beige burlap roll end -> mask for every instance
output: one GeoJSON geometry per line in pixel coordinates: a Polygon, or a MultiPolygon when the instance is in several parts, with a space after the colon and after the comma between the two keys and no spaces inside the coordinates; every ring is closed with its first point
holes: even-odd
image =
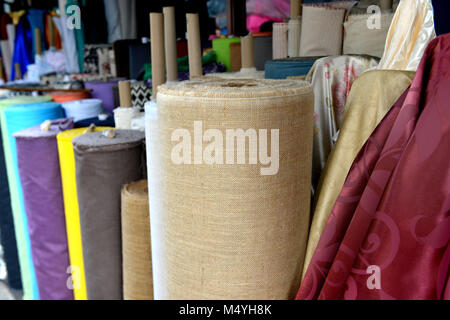
{"type": "Polygon", "coordinates": [[[146,111],[149,183],[155,299],[231,299],[293,299],[299,287],[310,216],[310,195],[313,135],[313,92],[308,83],[295,80],[202,79],[160,86],[156,104],[148,104],[146,111]]]}
{"type": "Polygon", "coordinates": [[[123,266],[123,276],[124,300],[153,300],[153,289],[152,270],[151,251],[150,232],[149,209],[148,186],[147,180],[143,180],[125,186],[122,190],[122,234],[123,266]]]}

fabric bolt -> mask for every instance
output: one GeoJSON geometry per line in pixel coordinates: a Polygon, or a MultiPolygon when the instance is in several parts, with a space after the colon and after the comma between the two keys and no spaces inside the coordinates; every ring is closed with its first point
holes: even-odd
{"type": "Polygon", "coordinates": [[[47,101],[52,98],[46,97],[21,97],[0,102],[1,115],[0,113],[4,149],[11,200],[16,238],[21,268],[23,289],[24,289],[24,299],[39,299],[39,295],[32,258],[26,213],[24,208],[23,193],[18,172],[16,144],[12,135],[16,132],[41,123],[46,120],[58,119],[63,117],[63,110],[59,104],[47,102],[35,103],[38,101],[47,101]],[[13,105],[16,103],[26,103],[13,105]]]}
{"type": "MultiPolygon", "coordinates": [[[[16,238],[14,230],[14,224],[11,206],[11,202],[7,176],[6,166],[5,162],[2,139],[0,137],[0,205],[1,209],[0,214],[0,243],[3,249],[8,279],[8,285],[13,289],[18,290],[22,290],[21,272],[20,268],[16,238]]],[[[1,128],[0,133],[1,135],[1,128]]]]}
{"type": "MultiPolygon", "coordinates": [[[[159,86],[157,101],[146,105],[147,141],[154,293],[156,300],[189,299],[291,299],[299,284],[310,213],[310,192],[313,109],[313,94],[310,86],[305,82],[293,80],[211,79],[200,79],[159,86]],[[253,160],[234,162],[233,146],[224,147],[226,130],[250,129],[259,130],[261,148],[265,149],[264,137],[271,140],[272,155],[280,160],[278,170],[271,170],[269,165],[255,165],[253,160]],[[212,142],[204,150],[199,144],[204,131],[204,140],[212,142]],[[229,165],[224,164],[226,153],[229,165]],[[197,141],[192,145],[191,136],[197,141]],[[178,149],[185,144],[185,150],[178,149]]],[[[247,152],[239,147],[238,152],[254,160],[256,149],[247,152]]],[[[253,142],[257,141],[257,132],[254,136],[253,142]]]]}
{"type": "Polygon", "coordinates": [[[63,44],[63,49],[66,59],[66,66],[67,72],[72,73],[80,73],[80,67],[78,59],[78,54],[76,41],[75,34],[74,30],[70,30],[70,29],[66,27],[67,19],[66,15],[61,17],[54,17],[53,20],[61,36],[63,44]]]}
{"type": "Polygon", "coordinates": [[[136,9],[136,0],[117,0],[119,10],[122,39],[136,39],[137,37],[136,9]]]}
{"type": "Polygon", "coordinates": [[[118,1],[116,0],[104,0],[105,16],[107,21],[108,31],[108,43],[112,43],[122,38],[122,34],[120,20],[120,15],[118,1]]]}
{"type": "Polygon", "coordinates": [[[110,127],[114,128],[115,126],[114,117],[110,115],[106,115],[106,117],[102,119],[100,114],[98,117],[91,118],[79,121],[75,123],[75,128],[84,128],[88,127],[92,124],[96,125],[98,127],[110,127]]]}
{"type": "MultiPolygon", "coordinates": [[[[79,213],[79,208],[77,194],[76,175],[75,158],[72,143],[73,139],[84,134],[87,128],[81,128],[62,132],[57,135],[58,152],[60,161],[61,178],[63,194],[68,246],[72,276],[75,300],[87,300],[85,275],[82,246],[81,231],[79,213]]],[[[102,131],[108,129],[107,127],[97,127],[95,131],[102,131]]]]}
{"type": "Polygon", "coordinates": [[[122,206],[122,240],[123,262],[123,272],[124,300],[153,300],[152,260],[151,251],[150,222],[149,209],[148,180],[142,180],[123,187],[121,196],[122,206]]]}
{"type": "Polygon", "coordinates": [[[394,15],[393,13],[388,12],[381,14],[379,26],[375,26],[371,20],[372,14],[350,15],[344,25],[344,31],[343,54],[365,54],[381,58],[383,55],[388,31],[394,15]]]}
{"type": "Polygon", "coordinates": [[[302,23],[299,56],[303,57],[308,56],[324,56],[339,55],[342,53],[343,35],[343,25],[346,14],[356,3],[356,1],[345,1],[339,2],[317,5],[319,4],[303,5],[302,16],[302,23]]]}
{"type": "Polygon", "coordinates": [[[139,117],[141,113],[141,109],[136,107],[128,107],[130,108],[119,107],[114,110],[114,121],[117,129],[130,130],[131,128],[131,123],[133,119],[139,117]]]}
{"type": "Polygon", "coordinates": [[[73,300],[73,290],[67,286],[67,271],[70,266],[66,231],[59,159],[56,136],[59,132],[73,128],[73,119],[68,119],[53,121],[49,131],[42,131],[39,126],[17,132],[14,136],[16,140],[18,169],[23,190],[25,209],[27,216],[29,233],[34,267],[41,300],[73,300]]]}
{"type": "Polygon", "coordinates": [[[448,1],[442,0],[432,0],[432,3],[434,11],[434,16],[435,30],[437,35],[441,35],[446,33],[450,33],[450,24],[447,13],[450,11],[450,4],[448,1]]]}
{"type": "Polygon", "coordinates": [[[91,93],[91,97],[94,99],[98,99],[102,101],[105,112],[112,115],[114,110],[117,106],[115,102],[114,95],[114,86],[117,86],[119,80],[113,79],[115,80],[110,80],[106,82],[104,81],[95,81],[85,82],[85,88],[88,89],[93,90],[91,93]]]}
{"type": "Polygon", "coordinates": [[[383,70],[387,69],[394,70],[416,71],[426,48],[430,41],[434,39],[436,35],[434,25],[433,9],[431,0],[418,0],[414,1],[401,1],[393,18],[387,37],[384,54],[377,69],[383,70]]]}
{"type": "Polygon", "coordinates": [[[76,176],[83,250],[83,255],[86,279],[87,295],[88,300],[121,300],[123,296],[122,263],[121,214],[120,196],[122,187],[126,184],[142,179],[144,133],[138,131],[124,130],[116,130],[116,136],[112,139],[108,138],[101,133],[89,133],[73,139],[76,168],[76,176]]]}
{"type": "Polygon", "coordinates": [[[406,95],[404,103],[396,105],[382,121],[360,152],[355,160],[323,233],[298,295],[299,299],[430,300],[450,299],[449,266],[449,178],[448,145],[450,141],[450,113],[448,101],[450,97],[450,82],[443,70],[450,68],[450,34],[434,39],[426,49],[410,89],[406,95]],[[378,273],[382,275],[377,283],[369,281],[367,271],[370,266],[378,266],[378,273]],[[371,290],[371,284],[376,284],[379,290],[371,290]]]}
{"type": "Polygon", "coordinates": [[[347,99],[339,137],[329,156],[325,167],[321,175],[315,198],[314,213],[310,231],[303,275],[305,274],[323,230],[352,164],[358,153],[371,134],[402,94],[410,85],[411,85],[415,72],[410,72],[386,70],[368,71],[357,78],[353,84],[347,99]]]}
{"type": "MultiPolygon", "coordinates": [[[[26,74],[27,70],[27,66],[34,63],[34,57],[32,53],[33,49],[32,31],[30,25],[26,16],[22,16],[19,21],[19,23],[16,28],[16,35],[15,40],[13,58],[12,63],[13,67],[17,62],[20,66],[22,77],[26,74]]],[[[15,68],[12,68],[10,80],[14,81],[16,77],[15,68]]]]}
{"type": "Polygon", "coordinates": [[[289,24],[285,22],[282,22],[278,23],[274,23],[273,26],[273,54],[272,59],[283,59],[288,57],[288,28],[289,24]]]}
{"type": "MultiPolygon", "coordinates": [[[[6,79],[10,79],[11,78],[12,64],[12,57],[11,53],[10,42],[7,40],[2,40],[0,41],[0,45],[2,56],[2,60],[4,67],[4,71],[6,75],[6,79]]],[[[0,76],[3,77],[3,75],[0,76]]]]}
{"type": "Polygon", "coordinates": [[[285,79],[289,77],[307,75],[310,71],[316,61],[322,57],[305,57],[303,58],[292,58],[276,60],[266,62],[265,73],[266,79],[285,79]]]}
{"type": "Polygon", "coordinates": [[[53,101],[59,103],[63,103],[72,101],[81,100],[89,98],[89,93],[85,92],[51,92],[46,95],[50,96],[53,100],[53,101]]]}
{"type": "Polygon", "coordinates": [[[290,19],[288,25],[288,56],[292,58],[299,57],[300,57],[300,48],[302,21],[301,17],[297,17],[299,18],[290,19]]]}
{"type": "Polygon", "coordinates": [[[103,112],[102,100],[96,99],[85,99],[83,100],[79,100],[63,103],[62,106],[65,111],[66,117],[73,118],[75,122],[92,118],[97,116],[103,112]]]}
{"type": "Polygon", "coordinates": [[[326,57],[316,61],[313,67],[307,75],[306,80],[311,83],[314,91],[315,98],[314,141],[313,164],[313,187],[316,187],[322,170],[325,165],[329,155],[334,146],[337,134],[340,129],[347,98],[353,83],[362,73],[369,69],[377,66],[378,60],[374,58],[365,56],[353,56],[346,55],[342,56],[326,57]]]}

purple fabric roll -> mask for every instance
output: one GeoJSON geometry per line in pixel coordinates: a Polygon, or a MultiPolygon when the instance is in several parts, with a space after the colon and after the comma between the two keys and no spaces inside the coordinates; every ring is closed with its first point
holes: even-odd
{"type": "Polygon", "coordinates": [[[14,135],[16,139],[19,172],[23,190],[33,259],[40,296],[41,300],[73,300],[73,291],[67,285],[70,276],[67,272],[70,265],[67,238],[59,159],[56,135],[62,131],[73,128],[73,119],[68,119],[54,121],[49,131],[45,132],[41,130],[39,126],[18,132],[14,135]]]}
{"type": "Polygon", "coordinates": [[[93,81],[85,83],[85,88],[92,90],[91,97],[94,99],[98,99],[102,100],[103,104],[103,108],[107,113],[112,115],[115,108],[118,107],[118,101],[116,101],[114,91],[114,87],[118,85],[119,79],[115,79],[107,82],[101,81],[93,81]]]}

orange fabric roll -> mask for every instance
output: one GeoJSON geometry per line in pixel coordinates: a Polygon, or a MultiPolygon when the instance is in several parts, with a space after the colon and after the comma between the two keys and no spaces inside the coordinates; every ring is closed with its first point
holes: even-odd
{"type": "Polygon", "coordinates": [[[86,99],[90,97],[89,93],[83,92],[55,92],[47,94],[53,98],[54,102],[61,103],[63,103],[73,101],[86,99]]]}

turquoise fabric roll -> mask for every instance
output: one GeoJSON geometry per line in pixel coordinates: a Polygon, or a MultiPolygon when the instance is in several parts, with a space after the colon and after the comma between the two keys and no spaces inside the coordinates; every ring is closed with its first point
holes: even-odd
{"type": "Polygon", "coordinates": [[[285,79],[292,76],[300,76],[307,75],[311,69],[317,59],[322,57],[302,57],[300,58],[293,58],[274,60],[266,62],[265,69],[265,79],[285,79]]]}
{"type": "Polygon", "coordinates": [[[29,128],[40,124],[47,120],[53,120],[64,117],[64,112],[60,104],[48,102],[46,103],[40,103],[10,106],[3,109],[1,113],[1,120],[6,164],[12,204],[14,223],[16,230],[16,236],[23,238],[17,241],[24,243],[26,254],[26,261],[21,261],[21,268],[27,268],[26,272],[28,279],[22,279],[28,283],[24,283],[24,289],[26,289],[26,284],[31,284],[30,292],[24,291],[25,299],[39,300],[39,293],[32,258],[27,217],[25,211],[23,193],[18,170],[16,143],[13,134],[21,130],[29,128]]]}

